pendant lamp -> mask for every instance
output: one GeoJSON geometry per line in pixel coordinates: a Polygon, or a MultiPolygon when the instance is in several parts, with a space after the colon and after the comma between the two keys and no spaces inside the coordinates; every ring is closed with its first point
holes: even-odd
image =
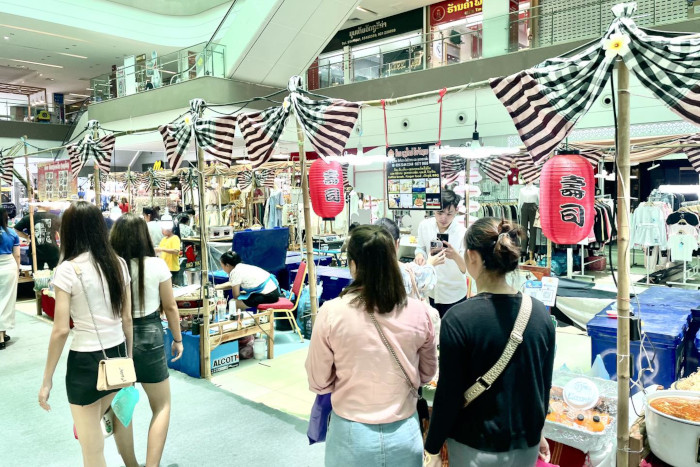
{"type": "Polygon", "coordinates": [[[590,233],[593,227],[595,216],[594,206],[595,198],[595,180],[591,164],[574,150],[560,151],[543,165],[541,174],[540,199],[540,216],[543,235],[554,243],[562,245],[574,245],[585,239],[590,233]]]}
{"type": "Polygon", "coordinates": [[[344,188],[342,167],[340,163],[336,161],[325,162],[323,159],[317,159],[311,166],[309,172],[309,192],[312,205],[314,212],[324,220],[333,220],[337,215],[341,213],[344,207],[344,188]]]}

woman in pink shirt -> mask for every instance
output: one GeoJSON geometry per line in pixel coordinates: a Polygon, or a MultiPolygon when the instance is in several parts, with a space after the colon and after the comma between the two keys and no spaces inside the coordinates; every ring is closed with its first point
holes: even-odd
{"type": "Polygon", "coordinates": [[[357,466],[388,465],[421,466],[423,445],[416,409],[418,387],[430,381],[437,369],[437,356],[434,331],[426,306],[418,300],[407,298],[392,239],[386,230],[378,226],[362,226],[353,230],[347,249],[350,271],[355,281],[343,291],[339,298],[326,302],[320,310],[315,323],[306,364],[310,390],[318,394],[332,393],[333,411],[326,439],[325,464],[329,466],[357,466]],[[380,328],[386,339],[386,344],[378,332],[380,328]]]}

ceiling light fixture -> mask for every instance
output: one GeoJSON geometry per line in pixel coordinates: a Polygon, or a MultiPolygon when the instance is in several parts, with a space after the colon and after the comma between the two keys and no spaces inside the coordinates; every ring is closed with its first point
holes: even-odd
{"type": "Polygon", "coordinates": [[[94,88],[92,88],[88,87],[88,88],[85,89],[89,91],[94,91],[94,88]]]}
{"type": "Polygon", "coordinates": [[[85,98],[91,97],[88,95],[86,95],[74,93],[69,93],[69,96],[86,97],[85,98]]]}
{"type": "Polygon", "coordinates": [[[66,53],[57,53],[60,55],[72,57],[83,59],[87,59],[89,57],[74,54],[66,53]]]}
{"type": "Polygon", "coordinates": [[[28,28],[21,27],[4,24],[0,24],[0,27],[3,27],[18,30],[55,37],[63,38],[85,43],[90,42],[85,40],[68,36],[36,30],[28,28]]]}
{"type": "Polygon", "coordinates": [[[164,73],[175,75],[179,73],[175,72],[174,72],[166,70],[157,70],[163,73],[164,73]]]}
{"type": "Polygon", "coordinates": [[[4,36],[4,40],[8,40],[11,38],[8,36],[4,36]]]}
{"type": "Polygon", "coordinates": [[[7,59],[7,60],[15,62],[31,64],[35,65],[51,67],[56,68],[63,68],[63,66],[36,62],[17,59],[7,59]]]}
{"type": "Polygon", "coordinates": [[[359,5],[356,9],[363,12],[375,15],[375,16],[379,14],[378,13],[374,11],[368,9],[360,6],[359,5]]]}

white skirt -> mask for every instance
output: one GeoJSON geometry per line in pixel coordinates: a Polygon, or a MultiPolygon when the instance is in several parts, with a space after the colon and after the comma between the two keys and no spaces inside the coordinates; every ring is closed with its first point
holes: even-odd
{"type": "Polygon", "coordinates": [[[5,331],[13,329],[15,324],[15,307],[17,294],[18,278],[18,272],[16,260],[12,255],[0,255],[0,331],[5,331]]]}

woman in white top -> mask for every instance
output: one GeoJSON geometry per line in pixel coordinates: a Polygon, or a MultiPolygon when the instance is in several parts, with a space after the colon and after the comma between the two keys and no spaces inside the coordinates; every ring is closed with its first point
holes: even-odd
{"type": "Polygon", "coordinates": [[[233,297],[236,301],[238,309],[254,308],[261,304],[274,303],[278,301],[280,297],[277,281],[273,275],[259,267],[242,263],[240,255],[234,251],[230,250],[223,254],[220,261],[222,269],[229,275],[229,281],[216,286],[216,290],[232,289],[232,293],[233,297]]]}
{"type": "MultiPolygon", "coordinates": [[[[172,289],[172,276],[166,263],[160,258],[156,256],[146,222],[137,215],[126,213],[112,227],[110,241],[116,253],[124,259],[129,266],[131,281],[132,310],[134,326],[134,361],[137,379],[142,385],[148,397],[153,414],[149,430],[146,466],[159,466],[169,426],[171,401],[167,362],[165,357],[163,331],[159,311],[162,304],[173,338],[171,353],[174,362],[182,356],[183,348],[178,312],[172,289]]],[[[133,422],[126,429],[115,419],[115,439],[121,455],[127,467],[139,466],[135,455],[133,439],[133,422]]]]}
{"type": "Polygon", "coordinates": [[[67,362],[66,387],[68,399],[83,457],[84,466],[105,466],[103,434],[100,425],[101,418],[108,409],[117,390],[101,391],[96,390],[99,361],[103,359],[103,350],[109,358],[130,356],[132,352],[132,323],[130,290],[128,286],[130,278],[125,262],[119,258],[109,244],[106,223],[99,209],[95,206],[84,201],[79,201],[67,209],[63,215],[60,232],[62,261],[56,269],[53,281],[56,301],[54,320],[43,381],[38,397],[40,406],[46,410],[51,410],[48,402],[55,370],[70,331],[70,318],[74,323],[74,333],[67,362]]]}

